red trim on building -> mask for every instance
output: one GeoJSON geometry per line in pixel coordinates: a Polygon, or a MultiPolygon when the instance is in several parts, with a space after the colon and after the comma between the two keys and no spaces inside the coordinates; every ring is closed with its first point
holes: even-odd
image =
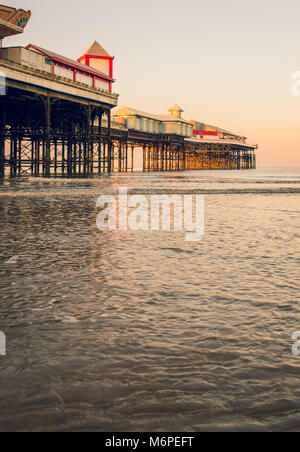
{"type": "Polygon", "coordinates": [[[115,57],[102,56],[90,54],[86,54],[88,55],[85,55],[79,58],[77,61],[86,57],[91,58],[101,59],[114,60],[115,57]]]}
{"type": "Polygon", "coordinates": [[[116,58],[114,57],[106,56],[102,56],[90,54],[86,54],[77,59],[77,62],[81,62],[83,60],[87,58],[91,58],[102,59],[113,60],[116,58]]]}
{"type": "Polygon", "coordinates": [[[211,136],[218,136],[219,133],[218,132],[208,131],[201,131],[193,130],[193,135],[211,136]]]}
{"type": "Polygon", "coordinates": [[[32,48],[36,50],[37,52],[46,56],[50,58],[59,65],[61,65],[68,68],[72,68],[73,71],[76,70],[76,72],[81,72],[85,74],[91,75],[97,78],[98,79],[110,82],[111,83],[115,81],[111,77],[107,76],[104,74],[100,74],[92,69],[89,65],[87,65],[87,69],[83,68],[77,68],[79,67],[75,65],[77,64],[72,64],[72,63],[52,56],[31,44],[30,44],[26,47],[29,51],[32,48]]]}

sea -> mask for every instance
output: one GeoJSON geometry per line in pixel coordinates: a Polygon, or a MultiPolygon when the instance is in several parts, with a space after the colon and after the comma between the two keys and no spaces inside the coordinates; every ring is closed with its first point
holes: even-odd
{"type": "Polygon", "coordinates": [[[6,179],[0,182],[0,339],[6,338],[0,358],[0,431],[191,432],[222,431],[300,431],[300,344],[300,289],[299,285],[300,243],[300,169],[261,168],[253,171],[203,171],[116,174],[89,179],[35,178],[6,179]],[[96,200],[102,195],[117,196],[120,187],[127,187],[129,195],[204,195],[205,234],[201,241],[187,241],[183,230],[99,230],[96,222],[99,211],[96,200]]]}

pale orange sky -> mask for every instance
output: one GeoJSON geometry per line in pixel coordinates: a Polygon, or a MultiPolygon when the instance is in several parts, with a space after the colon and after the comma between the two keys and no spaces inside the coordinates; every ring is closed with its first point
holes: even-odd
{"type": "Polygon", "coordinates": [[[117,80],[113,91],[120,93],[119,105],[126,105],[154,113],[165,113],[172,104],[177,103],[185,110],[184,117],[210,123],[248,136],[250,141],[259,143],[258,166],[271,166],[300,167],[300,96],[293,96],[291,74],[300,70],[300,0],[270,1],[212,0],[208,1],[190,0],[150,0],[134,0],[106,2],[97,0],[73,1],[10,0],[7,4],[32,10],[32,18],[22,37],[8,38],[4,45],[24,45],[32,42],[72,58],[78,58],[96,38],[115,58],[115,76],[117,80]]]}

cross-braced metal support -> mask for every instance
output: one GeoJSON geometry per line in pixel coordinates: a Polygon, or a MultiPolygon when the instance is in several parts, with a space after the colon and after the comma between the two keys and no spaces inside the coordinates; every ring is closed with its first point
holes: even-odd
{"type": "Polygon", "coordinates": [[[25,175],[42,176],[48,177],[61,175],[66,177],[100,175],[105,173],[141,170],[145,172],[158,172],[209,169],[252,169],[256,167],[255,148],[235,143],[200,143],[175,135],[145,133],[134,130],[111,128],[111,114],[109,106],[88,101],[82,103],[59,97],[50,92],[42,93],[31,93],[14,88],[9,88],[6,97],[0,97],[0,177],[7,175],[14,177],[25,175]]]}

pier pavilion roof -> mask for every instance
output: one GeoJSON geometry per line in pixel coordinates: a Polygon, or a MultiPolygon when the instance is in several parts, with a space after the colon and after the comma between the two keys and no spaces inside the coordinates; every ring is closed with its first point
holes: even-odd
{"type": "Polygon", "coordinates": [[[77,69],[90,74],[95,75],[109,81],[113,81],[115,80],[102,72],[96,69],[83,64],[71,59],[38,46],[33,44],[29,44],[26,48],[30,50],[36,51],[52,59],[57,62],[77,69]]]}
{"type": "Polygon", "coordinates": [[[175,116],[181,118],[181,116],[184,111],[182,108],[175,104],[175,105],[168,110],[172,116],[175,116]]]}
{"type": "Polygon", "coordinates": [[[170,115],[162,115],[152,114],[142,111],[128,107],[123,107],[119,106],[112,110],[113,117],[114,116],[137,116],[163,122],[179,122],[192,125],[192,123],[188,121],[178,117],[170,115]]]}
{"type": "Polygon", "coordinates": [[[95,40],[94,42],[87,50],[84,54],[86,56],[90,55],[107,57],[111,57],[111,55],[95,40]]]}

